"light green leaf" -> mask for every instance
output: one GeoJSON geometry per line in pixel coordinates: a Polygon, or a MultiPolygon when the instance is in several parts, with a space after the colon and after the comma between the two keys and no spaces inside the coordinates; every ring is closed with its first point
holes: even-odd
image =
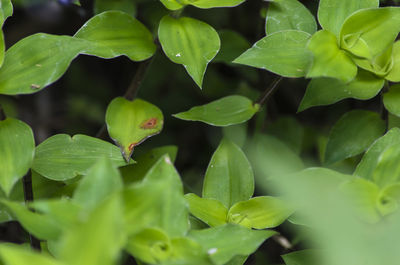
{"type": "Polygon", "coordinates": [[[219,201],[214,199],[202,198],[192,193],[184,195],[188,204],[190,213],[205,223],[212,227],[222,225],[227,223],[227,219],[228,209],[219,201]]]}
{"type": "Polygon", "coordinates": [[[337,102],[343,99],[352,98],[363,100],[369,99],[377,95],[383,86],[384,84],[384,79],[378,77],[367,71],[359,69],[356,77],[351,82],[347,83],[337,79],[331,78],[320,78],[312,79],[307,87],[306,92],[301,102],[298,110],[299,112],[314,106],[329,105],[337,102]]]}
{"type": "Polygon", "coordinates": [[[392,45],[400,31],[400,8],[392,7],[387,7],[385,8],[377,8],[360,10],[348,17],[344,23],[340,33],[340,38],[341,48],[344,49],[358,57],[366,58],[371,60],[380,55],[392,45]]]}
{"type": "Polygon", "coordinates": [[[179,238],[175,238],[171,240],[172,248],[172,255],[168,261],[162,263],[162,265],[185,265],[189,264],[204,265],[215,265],[210,259],[206,252],[199,243],[192,239],[188,237],[181,237],[179,238]]]}
{"type": "Polygon", "coordinates": [[[11,0],[1,0],[0,3],[0,25],[2,26],[7,18],[10,17],[13,13],[13,6],[11,0]]]}
{"type": "Polygon", "coordinates": [[[222,128],[223,136],[225,138],[233,142],[239,146],[241,149],[246,144],[247,138],[248,128],[247,123],[241,123],[243,124],[239,124],[225,127],[222,128]]]}
{"type": "Polygon", "coordinates": [[[340,30],[346,18],[356,11],[361,9],[368,8],[375,8],[379,7],[379,0],[348,0],[344,1],[330,0],[320,0],[319,4],[318,13],[318,19],[323,29],[328,30],[336,35],[336,37],[339,37],[340,30]]]}
{"type": "Polygon", "coordinates": [[[245,122],[253,117],[253,116],[259,109],[259,105],[255,104],[249,99],[242,96],[235,95],[226,97],[225,97],[202,106],[196,106],[185,112],[183,112],[173,115],[175,117],[183,120],[194,121],[199,121],[215,126],[228,126],[245,122]]]}
{"type": "Polygon", "coordinates": [[[136,12],[136,5],[133,1],[129,0],[97,0],[95,1],[94,10],[95,14],[97,14],[110,10],[117,10],[122,11],[131,15],[134,15],[136,12]]]}
{"type": "Polygon", "coordinates": [[[248,255],[256,251],[257,248],[268,238],[276,234],[276,231],[258,231],[249,229],[238,225],[230,224],[216,227],[197,231],[191,231],[188,236],[199,242],[208,253],[211,259],[218,265],[224,264],[237,255],[248,255]]]}
{"type": "Polygon", "coordinates": [[[274,1],[270,2],[269,7],[267,12],[266,23],[266,35],[272,34],[279,31],[290,30],[297,30],[306,32],[310,34],[314,34],[317,29],[317,25],[314,17],[311,13],[302,3],[297,0],[282,0],[278,1],[274,1]]]}
{"type": "Polygon", "coordinates": [[[203,79],[208,63],[216,56],[220,48],[220,40],[217,32],[209,25],[201,21],[192,18],[184,17],[177,19],[171,17],[167,15],[161,20],[158,32],[161,45],[168,58],[175,63],[183,65],[188,73],[200,88],[202,87],[203,79]]]}
{"type": "Polygon", "coordinates": [[[192,5],[199,8],[206,9],[220,7],[233,7],[239,5],[245,1],[246,0],[192,0],[160,0],[164,5],[166,7],[171,10],[177,10],[182,8],[186,5],[192,5]]]}
{"type": "Polygon", "coordinates": [[[311,78],[318,77],[330,77],[339,79],[345,82],[349,82],[354,79],[357,73],[357,67],[350,57],[344,51],[339,48],[335,35],[326,30],[321,30],[314,34],[309,41],[307,46],[314,56],[311,67],[307,73],[307,77],[311,78]]]}
{"type": "Polygon", "coordinates": [[[90,210],[96,207],[100,203],[115,192],[119,191],[123,188],[123,183],[120,175],[118,171],[108,158],[104,157],[98,160],[89,170],[87,174],[79,183],[74,193],[73,201],[84,207],[86,210],[90,210]]]}
{"type": "Polygon", "coordinates": [[[59,259],[70,265],[95,264],[110,265],[114,265],[118,259],[120,252],[126,241],[125,234],[123,229],[122,206],[121,200],[119,196],[114,196],[101,204],[91,213],[86,222],[67,230],[57,246],[57,252],[59,259]]]}
{"type": "Polygon", "coordinates": [[[184,7],[185,5],[179,1],[179,2],[176,0],[160,0],[163,5],[167,8],[174,11],[177,10],[178,10],[184,7]]]}
{"type": "Polygon", "coordinates": [[[316,265],[320,263],[316,261],[315,255],[316,257],[316,250],[300,250],[302,251],[298,251],[292,252],[288,254],[282,255],[283,260],[284,260],[286,265],[316,265]]]}
{"type": "Polygon", "coordinates": [[[81,53],[106,58],[113,58],[119,56],[124,55],[134,61],[141,61],[150,58],[154,53],[156,49],[151,32],[140,22],[130,15],[120,11],[108,11],[95,16],[85,23],[81,28],[73,37],[89,41],[81,52],[81,53]]]}
{"type": "Polygon", "coordinates": [[[33,134],[31,128],[23,122],[12,118],[8,118],[0,122],[0,186],[7,196],[9,196],[12,189],[16,182],[26,174],[32,165],[34,153],[35,145],[33,134]]]}
{"type": "Polygon", "coordinates": [[[271,228],[278,226],[286,220],[294,211],[282,200],[274,197],[268,196],[261,196],[252,198],[250,200],[246,201],[239,202],[235,204],[229,209],[228,216],[228,220],[230,223],[234,223],[250,228],[260,229],[271,228]]]}
{"type": "Polygon", "coordinates": [[[372,175],[373,171],[377,165],[380,155],[388,148],[393,145],[400,144],[400,128],[393,128],[383,136],[378,139],[371,145],[362,158],[355,171],[353,174],[366,179],[372,179],[372,175]]]}
{"type": "Polygon", "coordinates": [[[341,117],[331,130],[328,141],[325,154],[325,161],[328,165],[356,155],[361,153],[365,150],[379,137],[385,132],[385,124],[378,114],[374,112],[361,110],[355,110],[347,113],[341,117]]]}
{"type": "Polygon", "coordinates": [[[135,184],[125,190],[124,194],[125,206],[125,218],[127,226],[127,233],[130,234],[137,232],[144,227],[157,227],[162,229],[171,237],[184,236],[188,229],[188,214],[186,202],[183,195],[183,187],[180,178],[169,157],[165,154],[150,170],[145,177],[142,183],[135,184]]]}
{"type": "Polygon", "coordinates": [[[227,265],[243,265],[246,261],[248,258],[247,254],[246,256],[236,256],[229,261],[229,262],[225,264],[227,265]]]}
{"type": "Polygon", "coordinates": [[[392,52],[393,47],[391,44],[385,51],[371,59],[369,59],[354,57],[353,60],[360,68],[364,69],[373,73],[377,76],[383,78],[388,75],[391,71],[393,67],[393,63],[392,52]]]}
{"type": "Polygon", "coordinates": [[[119,168],[125,184],[129,184],[135,182],[141,181],[145,176],[146,174],[151,168],[163,155],[168,154],[173,164],[176,158],[178,149],[177,146],[169,145],[171,146],[164,146],[152,149],[149,151],[141,155],[136,158],[136,164],[126,166],[119,168]]]}
{"type": "Polygon", "coordinates": [[[234,204],[238,202],[250,199],[254,192],[254,175],[250,164],[242,150],[236,145],[228,140],[223,139],[212,157],[207,169],[203,184],[203,198],[215,199],[220,201],[225,207],[229,208],[234,204]]]}
{"type": "Polygon", "coordinates": [[[251,46],[247,39],[238,33],[234,31],[230,30],[223,30],[218,32],[220,37],[221,43],[221,48],[218,54],[213,60],[213,62],[222,62],[230,64],[238,55],[244,52],[251,46]]]}
{"type": "Polygon", "coordinates": [[[32,168],[40,174],[49,179],[60,181],[71,179],[79,175],[86,175],[90,167],[92,167],[98,159],[105,157],[109,158],[114,166],[119,166],[126,165],[118,147],[99,139],[83,135],[76,135],[71,138],[69,135],[63,134],[59,134],[49,138],[39,145],[36,149],[34,162],[32,168]]]}
{"type": "Polygon", "coordinates": [[[0,30],[0,68],[3,64],[5,55],[5,45],[4,34],[2,30],[0,30]]]}
{"type": "Polygon", "coordinates": [[[285,77],[304,77],[311,61],[311,53],[307,50],[306,45],[311,35],[308,33],[302,31],[290,30],[285,31],[277,32],[266,37],[255,43],[253,47],[249,49],[244,53],[235,59],[234,63],[242,64],[267,70],[285,77]]]}
{"type": "Polygon", "coordinates": [[[168,237],[162,230],[154,228],[146,228],[134,235],[129,238],[127,243],[126,250],[133,256],[149,264],[158,264],[163,261],[168,259],[172,252],[170,239],[168,237]]]}
{"type": "Polygon", "coordinates": [[[392,82],[400,82],[400,41],[396,41],[393,46],[392,55],[393,61],[393,66],[391,70],[387,76],[384,78],[392,82]]]}
{"type": "Polygon", "coordinates": [[[385,108],[391,113],[399,117],[400,115],[400,85],[394,85],[392,86],[391,86],[389,91],[388,92],[384,94],[383,101],[385,108]]]}
{"type": "Polygon", "coordinates": [[[0,244],[0,255],[2,264],[7,265],[20,265],[24,264],[35,265],[67,265],[64,263],[62,263],[47,255],[40,254],[40,253],[29,250],[27,248],[20,245],[6,244],[0,244]]]}
{"type": "Polygon", "coordinates": [[[128,163],[134,150],[134,147],[138,145],[148,138],[157,134],[163,129],[164,118],[161,110],[152,104],[140,99],[135,99],[133,102],[121,97],[117,97],[108,106],[106,114],[106,122],[108,131],[111,138],[120,146],[122,154],[128,163]]]}
{"type": "Polygon", "coordinates": [[[394,144],[384,150],[379,157],[375,169],[373,170],[372,177],[373,181],[380,187],[384,188],[395,183],[399,181],[400,175],[400,144],[394,144]]]}

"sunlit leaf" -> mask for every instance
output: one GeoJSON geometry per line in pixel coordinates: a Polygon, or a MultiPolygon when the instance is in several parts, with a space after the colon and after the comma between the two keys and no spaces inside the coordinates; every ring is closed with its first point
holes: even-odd
{"type": "Polygon", "coordinates": [[[182,64],[186,70],[200,88],[202,87],[203,79],[208,63],[216,56],[220,48],[220,40],[217,32],[209,25],[201,21],[187,17],[176,19],[169,16],[166,16],[161,20],[158,32],[161,45],[165,53],[171,61],[178,64],[182,64]]]}
{"type": "Polygon", "coordinates": [[[394,43],[392,52],[393,62],[393,66],[391,70],[387,76],[385,78],[390,81],[393,82],[400,82],[400,41],[398,41],[394,43]]]}
{"type": "Polygon", "coordinates": [[[285,31],[277,32],[266,37],[255,43],[253,47],[249,49],[244,53],[235,59],[234,63],[242,64],[267,70],[285,77],[304,77],[311,61],[311,56],[306,47],[307,42],[311,36],[310,34],[302,31],[292,30],[287,30],[285,31]]]}
{"type": "Polygon", "coordinates": [[[49,138],[39,145],[36,149],[34,161],[33,165],[33,169],[45,177],[54,180],[61,181],[70,179],[75,177],[78,175],[86,175],[90,167],[99,159],[103,157],[109,158],[114,166],[121,166],[126,164],[118,147],[99,139],[83,135],[76,135],[72,137],[65,134],[59,134],[49,138]]]}
{"type": "Polygon", "coordinates": [[[234,96],[229,96],[212,102],[205,105],[199,106],[194,107],[187,111],[179,113],[174,115],[174,117],[185,120],[194,121],[200,121],[211,125],[218,126],[228,126],[245,122],[246,121],[253,117],[254,114],[259,110],[259,106],[255,104],[249,99],[245,97],[236,95],[234,96]]]}
{"type": "Polygon", "coordinates": [[[108,106],[106,114],[106,120],[107,128],[111,138],[120,146],[122,154],[127,162],[129,161],[134,149],[134,147],[138,145],[148,138],[159,133],[163,129],[164,118],[161,110],[152,104],[140,99],[135,99],[133,102],[121,97],[117,97],[108,106]]]}
{"type": "Polygon", "coordinates": [[[211,0],[160,0],[164,5],[166,7],[171,10],[177,10],[182,8],[187,5],[192,5],[196,7],[205,9],[219,7],[233,7],[238,5],[244,2],[246,0],[217,0],[219,1],[211,0]]]}
{"type": "Polygon", "coordinates": [[[192,193],[184,195],[188,204],[190,213],[207,224],[212,227],[222,225],[227,223],[227,217],[228,209],[219,201],[214,199],[202,198],[192,193]]]}
{"type": "Polygon", "coordinates": [[[375,169],[373,170],[372,177],[373,180],[378,186],[383,187],[393,184],[399,181],[400,175],[400,144],[393,144],[382,152],[378,159],[375,169]]]}
{"type": "Polygon", "coordinates": [[[199,243],[192,239],[187,237],[182,237],[178,238],[171,239],[172,249],[172,254],[169,260],[162,263],[164,265],[185,265],[189,264],[204,265],[215,265],[211,260],[209,256],[202,246],[199,243]]]}
{"type": "Polygon", "coordinates": [[[13,14],[13,6],[11,0],[1,0],[0,3],[0,23],[1,27],[3,25],[5,20],[13,14]]]}
{"type": "Polygon", "coordinates": [[[0,255],[2,264],[7,265],[27,264],[34,265],[66,265],[66,264],[56,260],[53,258],[27,249],[19,245],[1,244],[0,247],[0,255]]]}
{"type": "Polygon", "coordinates": [[[35,145],[33,134],[31,128],[23,122],[12,118],[9,118],[0,122],[0,186],[7,196],[9,195],[15,183],[27,173],[32,164],[33,160],[35,145]]]}
{"type": "Polygon", "coordinates": [[[394,85],[392,86],[391,86],[389,91],[388,92],[384,94],[383,101],[385,108],[391,113],[397,116],[400,116],[400,85],[394,85]]]}

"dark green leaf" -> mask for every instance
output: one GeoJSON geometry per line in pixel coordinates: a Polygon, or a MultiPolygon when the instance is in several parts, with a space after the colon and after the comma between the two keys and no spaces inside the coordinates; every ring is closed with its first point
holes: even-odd
{"type": "Polygon", "coordinates": [[[94,10],[96,14],[102,13],[102,12],[110,10],[117,10],[122,11],[131,15],[134,15],[136,12],[136,6],[134,2],[130,0],[96,0],[95,3],[94,10]]]}
{"type": "Polygon", "coordinates": [[[246,51],[250,47],[250,43],[241,35],[235,31],[227,30],[223,30],[218,32],[221,40],[221,47],[220,51],[217,55],[213,60],[213,62],[218,62],[231,63],[239,55],[246,51]]]}
{"type": "Polygon", "coordinates": [[[286,265],[316,265],[320,263],[316,261],[315,255],[316,257],[316,251],[314,250],[304,250],[300,251],[292,252],[288,254],[282,255],[283,260],[284,260],[286,265]]]}

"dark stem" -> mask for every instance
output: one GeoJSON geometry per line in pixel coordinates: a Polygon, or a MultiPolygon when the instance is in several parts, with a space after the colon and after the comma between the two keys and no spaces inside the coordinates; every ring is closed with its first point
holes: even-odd
{"type": "Polygon", "coordinates": [[[2,121],[6,119],[6,116],[4,111],[1,105],[0,106],[0,121],[2,121]]]}
{"type": "Polygon", "coordinates": [[[256,102],[256,104],[262,105],[265,103],[266,103],[276,90],[280,82],[282,81],[283,77],[279,76],[275,80],[274,79],[270,85],[264,92],[256,102]]]}
{"type": "MultiPolygon", "coordinates": [[[[26,203],[31,202],[32,202],[34,198],[33,195],[32,182],[31,171],[29,171],[23,178],[23,186],[24,198],[26,203]]],[[[39,250],[40,252],[41,248],[40,245],[40,241],[31,234],[29,232],[30,244],[32,249],[39,250]]]]}
{"type": "Polygon", "coordinates": [[[381,101],[381,106],[380,104],[381,111],[380,109],[381,114],[381,118],[385,121],[385,132],[387,132],[389,128],[389,115],[388,111],[385,107],[383,101],[384,93],[388,92],[390,87],[389,82],[387,81],[385,81],[385,84],[383,88],[380,93],[381,101]]]}

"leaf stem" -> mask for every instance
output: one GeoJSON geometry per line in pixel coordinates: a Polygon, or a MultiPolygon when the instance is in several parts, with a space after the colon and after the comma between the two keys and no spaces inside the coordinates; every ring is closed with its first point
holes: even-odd
{"type": "Polygon", "coordinates": [[[270,85],[264,92],[256,102],[256,104],[259,104],[260,106],[267,102],[269,99],[273,94],[276,90],[279,84],[283,79],[283,77],[279,76],[275,80],[274,79],[270,85]]]}
{"type": "Polygon", "coordinates": [[[0,106],[0,121],[2,121],[6,119],[6,116],[4,111],[1,105],[0,106]]]}

